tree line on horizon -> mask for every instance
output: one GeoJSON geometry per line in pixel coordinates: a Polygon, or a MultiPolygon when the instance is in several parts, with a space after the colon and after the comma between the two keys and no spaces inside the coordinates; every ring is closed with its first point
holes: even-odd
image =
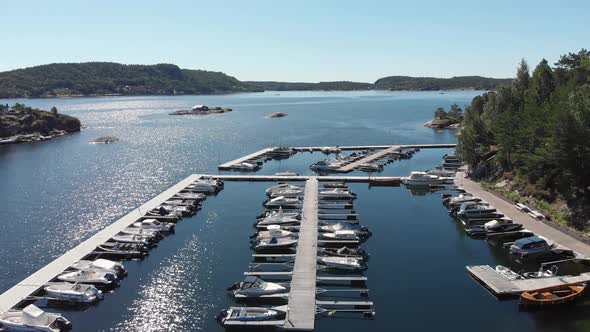
{"type": "Polygon", "coordinates": [[[377,89],[382,90],[447,90],[458,89],[487,90],[496,89],[499,85],[509,83],[511,79],[500,79],[472,76],[445,78],[394,76],[385,77],[373,83],[339,81],[312,83],[298,82],[242,81],[221,72],[182,69],[172,64],[142,65],[128,65],[106,62],[89,62],[85,63],[58,63],[0,72],[0,98],[13,98],[108,95],[155,95],[212,94],[236,92],[286,91],[293,90],[337,90],[344,91],[377,89]]]}
{"type": "Polygon", "coordinates": [[[511,84],[499,87],[496,92],[489,92],[474,98],[464,112],[463,128],[458,136],[458,154],[475,169],[489,169],[490,163],[494,164],[494,177],[524,183],[525,193],[547,202],[562,200],[567,203],[571,220],[577,227],[582,229],[589,226],[590,208],[590,52],[583,48],[580,52],[564,54],[552,67],[545,58],[531,72],[524,58],[519,64],[515,78],[511,84]]]}

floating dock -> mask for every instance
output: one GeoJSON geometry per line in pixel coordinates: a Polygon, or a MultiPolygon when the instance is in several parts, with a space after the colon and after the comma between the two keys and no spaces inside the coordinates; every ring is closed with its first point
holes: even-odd
{"type": "Polygon", "coordinates": [[[350,163],[337,169],[336,172],[346,173],[350,172],[362,164],[371,162],[382,158],[387,155],[401,150],[401,146],[392,146],[385,149],[377,151],[376,153],[369,154],[358,160],[350,163]]]}
{"type": "Polygon", "coordinates": [[[231,170],[233,166],[251,159],[260,157],[268,152],[272,151],[275,147],[269,147],[239,158],[228,162],[218,166],[218,169],[223,170],[231,170]]]}
{"type": "MultiPolygon", "coordinates": [[[[456,144],[417,144],[413,145],[373,145],[351,146],[337,146],[340,150],[344,151],[367,150],[383,150],[395,148],[396,150],[421,148],[452,148],[456,147],[456,144]]],[[[225,163],[218,166],[218,170],[232,170],[235,165],[245,162],[251,159],[259,158],[269,152],[273,151],[277,147],[268,147],[247,155],[225,163]]],[[[296,152],[306,152],[321,151],[327,147],[325,146],[320,147],[316,146],[311,146],[307,147],[292,147],[291,149],[296,152]]]]}
{"type": "Polygon", "coordinates": [[[466,269],[469,274],[497,297],[503,297],[513,295],[519,295],[523,292],[543,288],[557,286],[565,284],[584,282],[590,281],[590,272],[583,273],[578,276],[560,276],[545,278],[539,278],[516,280],[509,280],[500,274],[492,267],[488,265],[479,265],[477,266],[467,266],[466,269]]]}
{"type": "Polygon", "coordinates": [[[311,331],[314,329],[314,325],[316,312],[316,284],[317,262],[318,220],[318,183],[317,178],[312,177],[306,182],[303,206],[303,210],[298,242],[297,251],[292,276],[288,304],[288,310],[283,328],[288,330],[311,331]]]}
{"type": "MultiPolygon", "coordinates": [[[[207,177],[227,181],[263,182],[272,182],[276,181],[285,182],[303,182],[308,180],[313,176],[291,176],[269,175],[207,175],[207,177]]],[[[341,182],[347,182],[368,183],[372,181],[399,180],[400,181],[406,177],[386,177],[364,176],[322,176],[317,178],[320,182],[332,182],[336,181],[341,182]]]]}
{"type": "Polygon", "coordinates": [[[37,292],[45,285],[71,266],[93,252],[97,246],[102,244],[143,217],[146,212],[158,206],[201,177],[201,175],[196,174],[188,177],[178,183],[113,223],[78,245],[8,290],[0,295],[0,313],[5,312],[18,305],[37,292]]]}

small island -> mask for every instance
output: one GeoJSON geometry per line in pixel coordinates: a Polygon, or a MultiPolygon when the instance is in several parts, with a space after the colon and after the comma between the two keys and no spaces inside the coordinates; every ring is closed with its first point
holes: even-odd
{"type": "Polygon", "coordinates": [[[220,107],[210,108],[208,106],[204,105],[196,105],[190,110],[180,110],[169,113],[171,115],[206,115],[211,114],[231,112],[233,110],[230,108],[224,108],[220,107]]]}
{"type": "Polygon", "coordinates": [[[445,111],[443,107],[438,107],[434,113],[434,119],[429,121],[423,125],[430,128],[441,129],[458,129],[461,127],[461,123],[463,119],[463,109],[456,104],[452,104],[449,111],[445,111]]]}
{"type": "Polygon", "coordinates": [[[279,118],[288,116],[288,114],[287,113],[279,112],[274,112],[265,116],[267,118],[279,118]]]}
{"type": "Polygon", "coordinates": [[[52,107],[50,112],[30,107],[18,103],[13,106],[5,105],[0,105],[0,144],[11,144],[24,142],[39,141],[47,140],[58,136],[62,136],[74,132],[79,132],[81,127],[79,119],[75,117],[58,113],[57,107],[52,107]]]}

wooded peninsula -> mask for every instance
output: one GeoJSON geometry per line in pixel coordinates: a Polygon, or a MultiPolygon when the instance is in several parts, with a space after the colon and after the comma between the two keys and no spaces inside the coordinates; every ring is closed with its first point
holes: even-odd
{"type": "Polygon", "coordinates": [[[217,94],[241,92],[249,92],[303,90],[328,90],[350,91],[357,90],[452,90],[456,89],[477,90],[491,90],[512,80],[471,76],[443,78],[396,76],[382,78],[373,83],[343,81],[310,83],[300,82],[242,81],[220,72],[184,69],[172,64],[140,65],[128,65],[106,62],[89,62],[85,63],[56,63],[9,71],[0,72],[0,98],[27,98],[73,96],[138,95],[174,95],[217,94]]]}

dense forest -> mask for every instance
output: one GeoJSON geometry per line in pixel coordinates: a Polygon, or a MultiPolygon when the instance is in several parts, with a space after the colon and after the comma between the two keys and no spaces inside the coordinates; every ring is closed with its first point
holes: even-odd
{"type": "Polygon", "coordinates": [[[100,62],[91,62],[87,63],[65,63],[51,64],[4,72],[0,72],[0,98],[39,97],[89,95],[161,95],[184,94],[208,94],[247,91],[255,91],[255,88],[221,72],[182,69],[175,65],[169,64],[145,65],[125,65],[116,63],[100,62]]]}
{"type": "Polygon", "coordinates": [[[341,81],[311,83],[297,82],[251,81],[244,82],[220,72],[182,69],[172,64],[142,65],[128,65],[106,62],[89,62],[87,63],[60,63],[44,65],[4,72],[0,72],[0,98],[111,95],[163,95],[186,94],[210,94],[236,92],[285,91],[294,90],[337,90],[344,91],[377,89],[382,90],[429,90],[474,89],[493,90],[500,84],[509,82],[511,80],[487,78],[478,76],[456,77],[450,79],[397,76],[388,77],[377,80],[374,84],[361,82],[341,81]]]}
{"type": "Polygon", "coordinates": [[[590,52],[582,48],[580,52],[563,55],[552,67],[544,58],[531,73],[527,64],[523,59],[518,67],[515,80],[510,84],[499,88],[496,92],[489,92],[473,99],[470,106],[465,109],[463,128],[459,136],[458,152],[473,168],[473,176],[504,183],[509,185],[508,191],[524,197],[530,197],[540,205],[545,205],[549,210],[553,209],[557,218],[574,225],[577,229],[588,229],[590,217],[590,52]]]}
{"type": "Polygon", "coordinates": [[[467,76],[448,78],[420,77],[396,76],[389,76],[378,80],[374,83],[375,89],[388,90],[417,90],[421,91],[440,90],[454,90],[458,89],[475,90],[492,90],[503,84],[509,83],[512,79],[500,79],[477,76],[467,76]]]}
{"type": "Polygon", "coordinates": [[[244,83],[249,83],[262,90],[273,91],[299,91],[322,90],[326,91],[337,90],[344,91],[365,90],[369,90],[373,88],[373,84],[368,83],[345,81],[319,82],[319,83],[291,82],[260,81],[248,81],[244,83]]]}

